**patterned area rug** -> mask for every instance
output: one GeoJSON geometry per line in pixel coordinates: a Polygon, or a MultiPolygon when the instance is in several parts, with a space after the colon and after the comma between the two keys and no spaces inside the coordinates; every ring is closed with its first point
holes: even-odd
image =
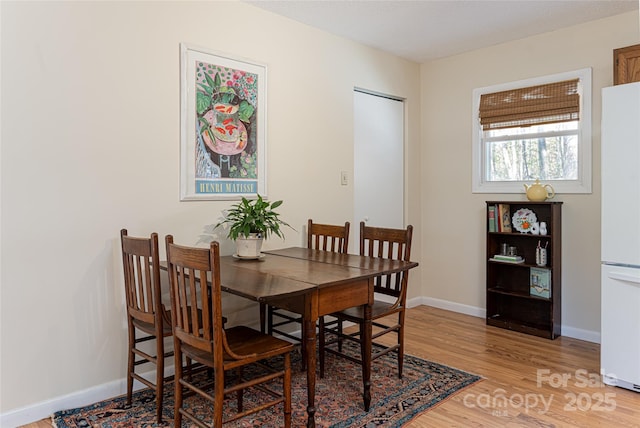
{"type": "MultiPolygon", "coordinates": [[[[378,358],[372,365],[372,396],[370,412],[365,412],[363,407],[361,373],[360,367],[347,360],[327,355],[325,379],[316,379],[316,427],[400,427],[421,413],[435,406],[465,388],[480,380],[478,376],[405,354],[403,379],[398,379],[395,353],[378,358]]],[[[134,393],[131,407],[126,405],[126,397],[119,397],[79,408],[56,412],[52,417],[53,425],[58,428],[77,427],[93,427],[108,428],[173,426],[173,382],[165,386],[165,396],[163,408],[163,424],[155,423],[155,402],[153,393],[147,389],[134,393]]],[[[299,355],[295,352],[293,356],[292,397],[292,426],[299,427],[306,426],[306,373],[300,370],[299,355]]],[[[224,425],[231,428],[260,426],[278,428],[283,426],[282,407],[278,406],[224,425]]],[[[198,396],[190,396],[184,402],[209,424],[212,410],[209,403],[198,396]]],[[[263,399],[261,392],[248,390],[244,395],[245,409],[263,399]]],[[[235,401],[232,395],[225,402],[225,414],[231,415],[235,407],[235,401]]],[[[272,388],[281,390],[281,385],[274,384],[272,388]]],[[[191,426],[183,417],[183,426],[191,426]]],[[[276,366],[281,361],[273,361],[276,366]]]]}

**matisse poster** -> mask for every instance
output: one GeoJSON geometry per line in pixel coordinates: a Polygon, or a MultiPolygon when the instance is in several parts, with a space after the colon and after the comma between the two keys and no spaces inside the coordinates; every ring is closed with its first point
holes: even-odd
{"type": "Polygon", "coordinates": [[[266,66],[187,45],[181,43],[181,200],[206,200],[251,198],[258,194],[266,196],[266,66]]]}

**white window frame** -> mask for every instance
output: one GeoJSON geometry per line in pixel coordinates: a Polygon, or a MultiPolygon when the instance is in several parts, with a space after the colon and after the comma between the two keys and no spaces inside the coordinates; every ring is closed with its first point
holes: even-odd
{"type": "Polygon", "coordinates": [[[578,70],[503,84],[474,89],[473,93],[472,116],[473,129],[472,144],[472,193],[524,193],[524,184],[530,184],[531,181],[516,181],[490,182],[485,180],[486,174],[486,144],[481,137],[483,132],[479,119],[479,112],[480,98],[483,94],[552,83],[579,78],[578,89],[580,96],[580,115],[578,131],[578,177],[574,180],[544,180],[545,184],[552,184],[555,193],[563,193],[586,194],[592,193],[592,98],[591,93],[592,71],[590,67],[578,70]]]}

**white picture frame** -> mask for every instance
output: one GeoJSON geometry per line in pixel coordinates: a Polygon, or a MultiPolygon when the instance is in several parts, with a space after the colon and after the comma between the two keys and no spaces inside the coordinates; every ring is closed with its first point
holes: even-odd
{"type": "Polygon", "coordinates": [[[258,194],[267,198],[266,177],[266,104],[267,70],[265,65],[187,44],[180,43],[181,73],[180,200],[238,200],[243,197],[253,198],[258,194]]]}

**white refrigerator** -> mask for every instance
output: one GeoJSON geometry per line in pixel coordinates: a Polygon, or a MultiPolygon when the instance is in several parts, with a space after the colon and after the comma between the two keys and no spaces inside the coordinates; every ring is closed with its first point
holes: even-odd
{"type": "Polygon", "coordinates": [[[600,365],[604,383],[640,392],[640,82],[613,86],[602,90],[601,154],[602,158],[602,173],[601,280],[601,358],[600,365]]]}

